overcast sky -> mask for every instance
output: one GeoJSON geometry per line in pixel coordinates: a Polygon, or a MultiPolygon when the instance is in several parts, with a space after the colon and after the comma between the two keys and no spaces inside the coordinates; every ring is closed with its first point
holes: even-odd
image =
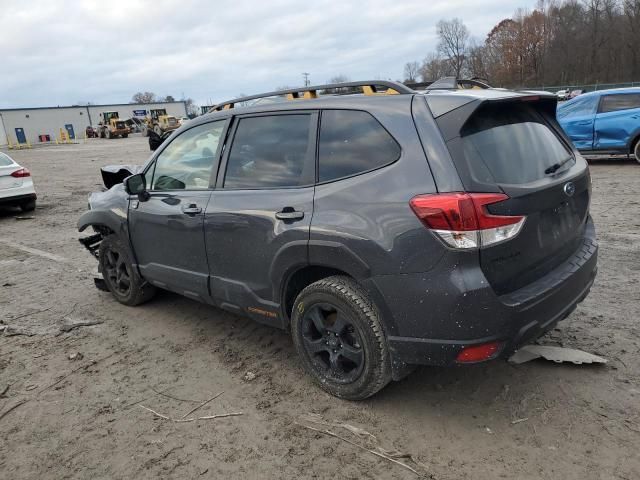
{"type": "Polygon", "coordinates": [[[136,91],[147,90],[157,94],[192,97],[198,105],[229,99],[241,93],[251,94],[271,90],[280,85],[303,85],[301,72],[309,72],[312,83],[323,83],[333,76],[343,74],[352,79],[401,79],[406,61],[420,60],[437,46],[435,25],[439,19],[460,17],[474,36],[481,41],[498,21],[513,14],[518,7],[532,7],[533,0],[437,1],[375,1],[371,2],[314,0],[309,2],[281,0],[252,1],[158,0],[56,1],[46,0],[0,0],[0,108],[66,105],[80,103],[127,103],[136,91]]]}

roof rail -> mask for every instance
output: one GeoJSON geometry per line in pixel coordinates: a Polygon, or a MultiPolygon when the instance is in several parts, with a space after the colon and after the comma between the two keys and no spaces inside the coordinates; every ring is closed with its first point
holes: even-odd
{"type": "Polygon", "coordinates": [[[412,94],[416,91],[398,82],[379,80],[366,81],[346,82],[313,86],[299,87],[237,98],[219,103],[211,107],[210,112],[224,110],[234,108],[235,104],[258,99],[277,96],[286,96],[287,100],[304,99],[308,99],[317,98],[319,91],[335,90],[345,88],[361,87],[362,91],[365,95],[388,94],[412,94]]]}
{"type": "Polygon", "coordinates": [[[435,90],[453,90],[475,88],[486,89],[491,88],[489,84],[476,78],[468,79],[459,79],[453,76],[449,77],[444,77],[437,80],[425,88],[426,91],[435,90]]]}

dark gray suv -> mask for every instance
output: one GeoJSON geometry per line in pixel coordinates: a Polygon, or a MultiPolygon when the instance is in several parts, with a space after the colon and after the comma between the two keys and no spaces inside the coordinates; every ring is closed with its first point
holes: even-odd
{"type": "Polygon", "coordinates": [[[143,167],[120,170],[120,178],[135,172],[106,191],[90,195],[90,208],[78,222],[80,232],[91,226],[96,233],[81,240],[97,257],[105,286],[121,304],[136,305],[149,300],[160,287],[291,332],[302,365],[323,389],[344,399],[363,399],[410,372],[415,365],[455,365],[508,357],[523,344],[534,340],[568,316],[589,291],[596,274],[597,243],[590,213],[590,179],[588,167],[555,120],[556,96],[491,89],[439,89],[417,92],[394,82],[373,81],[313,87],[244,98],[222,104],[171,134],[143,167]],[[239,102],[286,95],[290,100],[233,109],[239,102]]]}

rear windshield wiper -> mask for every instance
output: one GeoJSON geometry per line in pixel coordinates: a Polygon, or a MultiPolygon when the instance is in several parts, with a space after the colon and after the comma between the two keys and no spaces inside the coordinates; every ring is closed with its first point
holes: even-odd
{"type": "Polygon", "coordinates": [[[560,168],[573,159],[573,157],[571,156],[560,162],[556,163],[545,169],[544,173],[548,175],[548,174],[552,174],[558,171],[560,168]]]}

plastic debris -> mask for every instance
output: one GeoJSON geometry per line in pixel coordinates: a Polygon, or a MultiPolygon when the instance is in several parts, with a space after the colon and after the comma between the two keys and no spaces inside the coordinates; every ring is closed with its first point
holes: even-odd
{"type": "Polygon", "coordinates": [[[606,364],[608,360],[593,354],[588,353],[580,350],[570,348],[542,345],[526,345],[521,348],[509,358],[509,363],[519,364],[527,362],[534,359],[541,358],[558,363],[562,363],[567,362],[579,365],[582,364],[606,364]]]}

